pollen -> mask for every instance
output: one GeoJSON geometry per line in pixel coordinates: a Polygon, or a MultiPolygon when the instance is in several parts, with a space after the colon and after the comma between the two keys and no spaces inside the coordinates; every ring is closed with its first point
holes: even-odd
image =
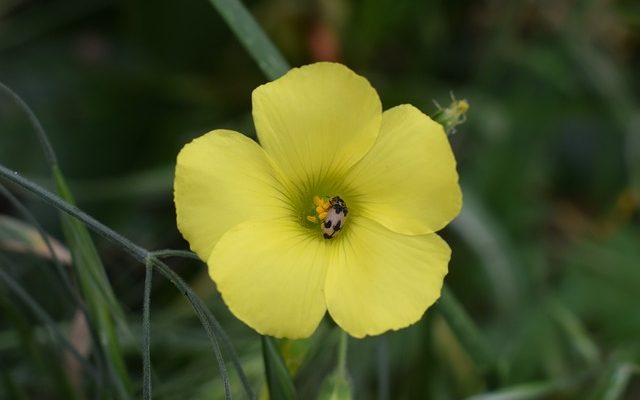
{"type": "Polygon", "coordinates": [[[332,206],[329,199],[317,195],[313,197],[313,202],[315,207],[315,211],[316,215],[312,215],[305,217],[309,221],[315,223],[324,221],[328,214],[328,213],[332,206]]]}
{"type": "Polygon", "coordinates": [[[325,219],[331,206],[331,205],[330,201],[326,198],[321,197],[316,195],[313,199],[313,202],[316,207],[315,210],[319,219],[322,221],[325,219]]]}

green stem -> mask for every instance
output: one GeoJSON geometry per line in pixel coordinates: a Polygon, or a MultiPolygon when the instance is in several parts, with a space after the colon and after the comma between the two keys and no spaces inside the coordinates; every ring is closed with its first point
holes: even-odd
{"type": "Polygon", "coordinates": [[[150,335],[151,331],[150,320],[150,303],[153,268],[152,262],[148,261],[145,265],[145,279],[144,290],[143,311],[142,334],[143,362],[143,400],[150,400],[152,397],[151,367],[150,352],[150,335]]]}
{"type": "Polygon", "coordinates": [[[336,370],[338,374],[342,376],[346,376],[347,372],[347,361],[348,339],[348,335],[344,330],[340,330],[340,334],[338,346],[337,361],[337,366],[336,370]]]}
{"type": "Polygon", "coordinates": [[[179,257],[183,258],[194,259],[200,261],[202,260],[194,253],[190,251],[178,250],[168,249],[163,250],[159,250],[153,251],[151,253],[154,257],[159,258],[179,257]]]}
{"type": "MultiPolygon", "coordinates": [[[[217,334],[219,334],[222,329],[217,321],[211,312],[193,292],[189,287],[169,266],[150,254],[145,261],[145,265],[148,261],[155,268],[173,284],[178,288],[181,293],[185,296],[192,306],[206,332],[218,363],[223,383],[225,394],[225,399],[231,399],[231,394],[228,374],[217,338],[217,334]]],[[[250,398],[254,398],[249,388],[245,388],[250,398]]],[[[238,373],[242,376],[245,374],[239,368],[238,373]]]]}

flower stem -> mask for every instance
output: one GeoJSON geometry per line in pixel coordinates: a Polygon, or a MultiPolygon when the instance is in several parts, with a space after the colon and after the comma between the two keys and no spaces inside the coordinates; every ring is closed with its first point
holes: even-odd
{"type": "Polygon", "coordinates": [[[344,330],[340,330],[340,336],[338,346],[337,362],[337,366],[336,370],[338,374],[342,376],[346,376],[347,372],[347,359],[348,339],[348,335],[344,330]]]}
{"type": "Polygon", "coordinates": [[[347,369],[347,361],[348,335],[344,330],[340,330],[337,352],[337,364],[335,370],[325,378],[320,388],[319,394],[317,398],[320,400],[353,400],[352,387],[347,369]]]}

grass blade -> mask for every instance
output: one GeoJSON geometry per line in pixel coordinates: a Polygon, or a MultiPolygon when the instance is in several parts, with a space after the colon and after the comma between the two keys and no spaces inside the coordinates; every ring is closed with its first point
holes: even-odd
{"type": "Polygon", "coordinates": [[[265,75],[271,80],[273,80],[281,76],[290,69],[289,65],[279,51],[273,44],[262,29],[257,23],[253,17],[239,0],[209,0],[220,14],[248,52],[256,62],[265,75]]]}
{"type": "Polygon", "coordinates": [[[640,375],[640,368],[637,364],[625,363],[616,367],[607,386],[606,386],[603,397],[604,400],[615,400],[622,399],[625,393],[625,391],[633,375],[640,375]]]}
{"type": "MultiPolygon", "coordinates": [[[[66,214],[61,214],[61,221],[67,244],[72,253],[74,270],[77,276],[83,295],[86,300],[87,310],[90,315],[89,321],[95,322],[99,337],[99,341],[94,345],[104,347],[109,364],[109,369],[115,379],[112,386],[117,390],[119,398],[129,398],[132,388],[126,368],[122,351],[116,331],[115,323],[127,332],[124,314],[113,292],[105,271],[104,267],[86,227],[66,214]]],[[[43,127],[34,113],[24,101],[18,95],[5,85],[0,82],[0,89],[6,92],[25,113],[29,119],[40,143],[60,196],[69,203],[73,204],[74,200],[58,164],[56,155],[43,127]]]]}
{"type": "Polygon", "coordinates": [[[628,361],[620,360],[611,363],[604,371],[601,376],[597,381],[590,393],[589,399],[594,400],[618,400],[625,399],[625,392],[634,376],[640,376],[640,366],[634,363],[628,361]]]}

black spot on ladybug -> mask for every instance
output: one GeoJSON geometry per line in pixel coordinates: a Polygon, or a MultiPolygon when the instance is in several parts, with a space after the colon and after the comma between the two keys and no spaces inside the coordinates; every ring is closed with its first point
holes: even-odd
{"type": "Polygon", "coordinates": [[[330,220],[326,220],[324,223],[324,227],[328,229],[329,227],[330,229],[332,225],[332,221],[330,220]]]}

